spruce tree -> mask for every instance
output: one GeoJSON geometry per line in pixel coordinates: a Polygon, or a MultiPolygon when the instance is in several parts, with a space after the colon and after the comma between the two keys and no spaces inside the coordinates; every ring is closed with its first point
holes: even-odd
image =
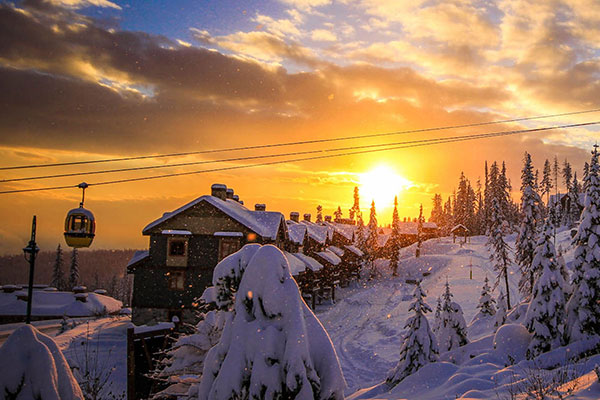
{"type": "Polygon", "coordinates": [[[580,187],[579,183],[577,179],[577,173],[575,172],[573,176],[573,181],[569,195],[569,200],[570,204],[568,220],[569,226],[578,222],[581,215],[580,192],[580,187]]]}
{"type": "Polygon", "coordinates": [[[443,300],[441,318],[441,325],[437,334],[439,347],[442,352],[449,351],[464,345],[468,343],[466,324],[461,307],[457,303],[452,301],[452,295],[450,291],[450,287],[448,282],[446,282],[445,289],[443,296],[443,300]]]}
{"type": "Polygon", "coordinates": [[[507,317],[507,311],[505,295],[500,287],[500,291],[498,296],[496,314],[495,313],[496,318],[495,325],[496,330],[501,326],[505,324],[507,317]]]}
{"type": "Polygon", "coordinates": [[[548,159],[546,159],[544,164],[543,173],[543,177],[541,183],[541,193],[546,196],[546,205],[549,206],[549,197],[552,187],[553,189],[551,174],[552,173],[550,163],[548,159]]]}
{"type": "Polygon", "coordinates": [[[378,251],[379,247],[378,240],[378,225],[374,199],[371,204],[369,221],[367,227],[367,234],[365,246],[366,248],[367,261],[371,271],[371,278],[378,274],[376,274],[375,261],[378,251]]]}
{"type": "Polygon", "coordinates": [[[566,158],[563,165],[562,173],[563,181],[565,185],[565,191],[568,193],[571,189],[572,181],[571,183],[572,175],[572,169],[570,164],[566,158]]]}
{"type": "Polygon", "coordinates": [[[53,272],[51,285],[60,291],[65,290],[65,280],[63,268],[63,254],[62,249],[59,243],[56,250],[56,256],[53,268],[53,272]]]}
{"type": "Polygon", "coordinates": [[[417,229],[417,241],[418,239],[415,257],[419,257],[421,253],[422,242],[423,238],[423,221],[424,223],[423,214],[423,208],[421,203],[420,207],[420,210],[418,219],[417,224],[418,222],[417,229]]]}
{"type": "Polygon", "coordinates": [[[340,206],[339,205],[336,211],[334,211],[334,221],[337,222],[341,222],[342,218],[342,211],[340,206]]]}
{"type": "Polygon", "coordinates": [[[509,257],[510,247],[504,240],[504,235],[502,227],[503,219],[502,217],[498,200],[494,198],[492,202],[492,210],[491,219],[492,225],[490,229],[487,245],[490,252],[490,260],[495,270],[498,274],[496,282],[494,286],[495,288],[503,279],[507,293],[506,296],[507,308],[511,309],[510,298],[510,292],[508,278],[508,268],[510,264],[510,255],[509,257]]]}
{"type": "Polygon", "coordinates": [[[322,223],[323,221],[322,210],[322,206],[320,205],[319,204],[316,208],[317,212],[316,217],[316,223],[322,223]]]}
{"type": "Polygon", "coordinates": [[[556,252],[552,241],[553,227],[548,218],[544,226],[544,230],[537,244],[531,270],[537,275],[530,303],[526,314],[525,325],[530,332],[534,334],[527,351],[528,358],[533,358],[538,355],[561,345],[564,333],[565,308],[564,281],[559,269],[556,252]]]}
{"type": "Polygon", "coordinates": [[[74,248],[71,255],[71,259],[69,275],[69,287],[71,290],[75,287],[79,285],[79,281],[80,275],[79,276],[78,255],[78,249],[74,248]]]}
{"type": "Polygon", "coordinates": [[[390,267],[392,271],[392,276],[397,276],[398,272],[399,261],[400,239],[400,222],[398,214],[397,205],[398,205],[396,196],[394,199],[394,207],[392,219],[392,230],[390,239],[391,243],[390,267]]]}
{"type": "Polygon", "coordinates": [[[367,235],[366,230],[362,216],[362,214],[360,211],[357,215],[357,233],[355,239],[356,244],[358,248],[366,254],[366,239],[367,235]]]}
{"type": "Polygon", "coordinates": [[[522,180],[521,191],[521,204],[522,220],[515,245],[515,262],[520,266],[521,276],[519,284],[519,288],[524,298],[530,297],[534,281],[531,267],[536,244],[537,234],[536,228],[540,219],[538,206],[540,201],[538,196],[533,187],[534,183],[533,168],[530,156],[526,151],[524,161],[524,165],[521,176],[522,180]]]}
{"type": "Polygon", "coordinates": [[[435,195],[434,193],[433,204],[430,218],[429,220],[437,224],[439,228],[443,228],[444,212],[442,203],[443,201],[441,195],[436,193],[435,195]]]}
{"type": "Polygon", "coordinates": [[[442,303],[442,297],[438,296],[437,300],[436,309],[434,315],[434,322],[432,328],[432,332],[437,333],[438,332],[441,326],[442,322],[441,323],[442,303]]]}
{"type": "Polygon", "coordinates": [[[570,329],[570,340],[575,341],[593,335],[600,334],[600,282],[600,166],[598,160],[598,153],[596,144],[593,151],[588,174],[584,183],[586,187],[584,206],[577,233],[572,244],[575,246],[572,279],[572,294],[567,306],[568,318],[568,325],[570,329]]]}
{"type": "Polygon", "coordinates": [[[353,220],[359,216],[360,212],[360,204],[359,191],[358,187],[354,187],[354,202],[352,208],[349,209],[349,217],[352,221],[353,220]]]}
{"type": "Polygon", "coordinates": [[[415,372],[428,363],[438,361],[438,348],[435,337],[432,332],[425,314],[431,312],[431,308],[425,303],[424,299],[426,296],[418,281],[413,294],[414,299],[413,303],[409,306],[409,311],[414,311],[414,315],[408,319],[404,327],[406,331],[400,351],[400,359],[398,363],[388,374],[386,381],[391,385],[396,385],[405,378],[415,372]]]}
{"type": "Polygon", "coordinates": [[[478,306],[480,314],[484,316],[492,316],[496,314],[496,310],[494,304],[496,301],[492,298],[491,294],[491,290],[487,276],[486,275],[484,282],[478,306]]]}

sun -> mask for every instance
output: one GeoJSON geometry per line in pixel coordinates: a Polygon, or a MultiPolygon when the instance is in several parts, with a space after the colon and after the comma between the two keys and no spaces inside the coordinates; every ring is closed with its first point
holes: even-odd
{"type": "Polygon", "coordinates": [[[361,198],[367,200],[370,204],[373,199],[378,208],[386,208],[393,206],[394,197],[399,195],[405,190],[413,186],[412,182],[399,174],[393,169],[386,165],[380,165],[367,172],[360,174],[360,187],[359,187],[361,198]]]}

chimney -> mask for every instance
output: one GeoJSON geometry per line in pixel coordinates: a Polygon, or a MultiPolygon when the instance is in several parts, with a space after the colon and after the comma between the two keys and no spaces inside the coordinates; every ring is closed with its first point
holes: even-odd
{"type": "Polygon", "coordinates": [[[232,197],[233,200],[237,202],[240,202],[239,197],[239,196],[234,194],[232,197]]]}
{"type": "Polygon", "coordinates": [[[305,213],[303,217],[304,217],[304,220],[310,222],[311,220],[311,214],[309,213],[305,213]]]}
{"type": "Polygon", "coordinates": [[[327,222],[331,222],[332,220],[332,216],[328,215],[325,216],[325,221],[327,222]]]}
{"type": "Polygon", "coordinates": [[[227,189],[226,185],[216,183],[211,186],[211,195],[215,197],[217,197],[223,200],[227,199],[226,198],[226,193],[227,189]]]}
{"type": "Polygon", "coordinates": [[[258,203],[256,204],[255,205],[255,211],[266,211],[266,204],[258,203]]]}
{"type": "Polygon", "coordinates": [[[233,199],[234,194],[234,190],[231,188],[227,188],[226,191],[226,198],[229,199],[233,199]]]}
{"type": "Polygon", "coordinates": [[[239,200],[239,203],[242,205],[244,205],[244,201],[243,200],[239,200]]]}
{"type": "Polygon", "coordinates": [[[297,212],[290,212],[290,220],[295,222],[299,222],[299,213],[297,212]]]}

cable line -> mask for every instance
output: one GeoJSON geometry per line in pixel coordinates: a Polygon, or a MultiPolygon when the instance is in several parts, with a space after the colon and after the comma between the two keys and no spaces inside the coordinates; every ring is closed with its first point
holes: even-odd
{"type": "Polygon", "coordinates": [[[178,157],[182,156],[206,154],[235,151],[239,151],[259,149],[279,147],[312,144],[339,141],[370,138],[397,135],[428,132],[463,128],[483,126],[505,123],[520,122],[532,120],[543,119],[599,112],[600,108],[563,113],[492,121],[466,124],[427,128],[361,135],[332,138],[268,144],[203,150],[197,151],[162,154],[91,160],[57,163],[16,166],[0,167],[0,170],[11,170],[67,166],[114,162],[129,161],[153,158],[178,157]]]}
{"type": "MultiPolygon", "coordinates": [[[[97,186],[140,181],[205,173],[274,165],[292,162],[297,162],[338,157],[369,153],[424,146],[473,140],[513,135],[524,133],[544,131],[556,129],[562,129],[600,124],[600,121],[590,122],[549,127],[520,130],[506,131],[475,135],[467,135],[450,138],[441,138],[424,140],[418,143],[403,144],[377,149],[362,150],[337,154],[331,154],[274,161],[256,164],[224,167],[205,170],[182,172],[144,177],[130,178],[92,183],[87,186],[97,186]]],[[[78,187],[78,185],[66,185],[59,186],[25,189],[19,189],[4,191],[0,191],[0,194],[18,193],[40,191],[64,189],[78,187]]]]}
{"type": "MultiPolygon", "coordinates": [[[[298,152],[292,152],[268,155],[263,155],[239,157],[223,159],[199,161],[180,163],[150,166],[135,167],[93,171],[87,172],[79,172],[27,177],[0,180],[0,183],[14,182],[36,180],[69,177],[87,175],[93,175],[122,172],[126,172],[167,168],[206,164],[254,160],[258,159],[304,155],[331,152],[343,151],[391,146],[421,143],[426,143],[435,142],[442,139],[473,138],[484,137],[495,133],[489,133],[466,135],[460,135],[443,138],[419,139],[417,140],[367,145],[361,145],[337,148],[310,150],[298,152]]],[[[496,133],[503,133],[509,132],[513,133],[536,132],[534,131],[554,129],[569,128],[584,125],[578,124],[569,124],[550,127],[513,131],[501,131],[496,133]]]]}

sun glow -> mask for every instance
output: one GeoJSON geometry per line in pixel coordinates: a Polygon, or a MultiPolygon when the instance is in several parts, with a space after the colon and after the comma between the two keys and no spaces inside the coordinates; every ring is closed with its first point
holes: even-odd
{"type": "Polygon", "coordinates": [[[374,199],[377,208],[379,209],[393,206],[393,201],[395,196],[399,196],[402,192],[411,187],[413,183],[399,174],[391,168],[385,165],[380,165],[365,173],[360,174],[360,192],[361,198],[366,200],[370,203],[374,199]]]}

